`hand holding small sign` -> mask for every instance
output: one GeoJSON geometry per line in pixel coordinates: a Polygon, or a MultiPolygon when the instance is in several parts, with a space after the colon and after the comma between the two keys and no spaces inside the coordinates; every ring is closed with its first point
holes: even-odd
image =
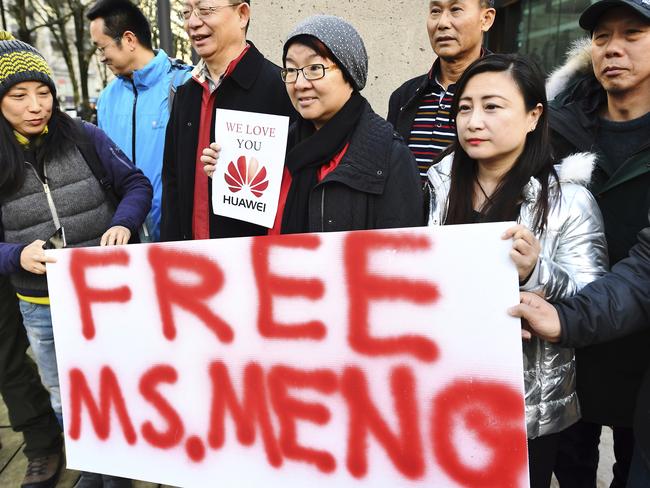
{"type": "Polygon", "coordinates": [[[208,177],[212,177],[216,169],[217,164],[221,150],[221,146],[213,142],[210,146],[203,149],[200,159],[204,166],[204,171],[208,177]]]}

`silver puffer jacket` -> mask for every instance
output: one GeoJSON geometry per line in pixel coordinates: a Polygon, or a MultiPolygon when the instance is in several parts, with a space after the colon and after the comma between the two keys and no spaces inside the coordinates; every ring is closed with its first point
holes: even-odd
{"type": "MultiPolygon", "coordinates": [[[[567,157],[558,168],[561,192],[561,198],[557,199],[558,185],[553,179],[549,189],[551,200],[555,202],[549,213],[546,229],[542,235],[537,235],[541,245],[541,251],[536,267],[528,281],[520,288],[525,291],[540,291],[550,300],[556,300],[573,295],[584,286],[606,272],[608,265],[607,250],[602,217],[596,202],[585,186],[589,183],[595,159],[592,154],[582,153],[567,157]]],[[[575,365],[573,349],[563,348],[537,338],[523,343],[524,378],[525,383],[527,435],[532,438],[561,431],[581,418],[575,387],[575,365]]],[[[429,225],[442,225],[446,218],[452,159],[451,155],[429,169],[428,176],[431,190],[429,225]]],[[[542,188],[538,180],[532,178],[522,191],[523,201],[517,222],[532,228],[534,206],[542,188]]]]}

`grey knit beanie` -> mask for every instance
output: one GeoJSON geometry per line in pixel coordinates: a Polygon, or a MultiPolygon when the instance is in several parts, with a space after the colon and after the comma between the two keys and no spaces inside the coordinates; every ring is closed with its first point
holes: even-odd
{"type": "Polygon", "coordinates": [[[365,87],[368,74],[368,58],[364,43],[356,29],[349,23],[341,18],[330,15],[317,15],[306,19],[297,25],[287,39],[284,45],[284,59],[293,38],[303,35],[309,35],[319,40],[332,52],[339,67],[343,68],[354,82],[354,88],[360,91],[365,87]]]}

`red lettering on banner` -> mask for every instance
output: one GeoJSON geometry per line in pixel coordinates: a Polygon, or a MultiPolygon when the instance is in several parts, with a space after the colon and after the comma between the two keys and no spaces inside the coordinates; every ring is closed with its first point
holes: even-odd
{"type": "Polygon", "coordinates": [[[136,434],[127,410],[124,397],[114,372],[110,367],[104,366],[100,372],[99,397],[99,408],[95,401],[82,371],[78,369],[71,369],[69,373],[70,383],[70,394],[71,418],[69,434],[71,438],[75,440],[79,439],[81,432],[81,417],[82,403],[85,404],[95,431],[99,439],[106,440],[110,436],[111,426],[111,405],[113,405],[126,440],[130,444],[136,444],[136,434]]]}
{"type": "Polygon", "coordinates": [[[527,456],[524,448],[526,441],[526,433],[524,427],[524,404],[521,394],[509,386],[491,381],[481,381],[459,380],[446,387],[438,394],[433,402],[431,425],[431,435],[435,455],[442,469],[454,480],[466,486],[481,488],[500,486],[505,487],[515,487],[526,465],[527,456]],[[464,418],[466,428],[472,431],[493,453],[486,467],[469,467],[459,457],[459,446],[455,445],[453,432],[459,417],[464,418]]]}
{"type": "Polygon", "coordinates": [[[296,420],[301,419],[307,420],[319,425],[324,425],[329,422],[331,415],[330,410],[322,404],[302,401],[289,395],[288,388],[312,389],[325,394],[330,394],[336,391],[337,385],[337,378],[334,372],[324,369],[309,371],[304,371],[282,366],[274,366],[268,374],[269,389],[273,405],[280,424],[280,443],[283,453],[287,458],[315,465],[321,472],[330,473],[336,469],[336,461],[332,454],[326,451],[306,447],[297,443],[296,420]]]}
{"type": "Polygon", "coordinates": [[[85,273],[88,268],[97,267],[105,267],[114,265],[125,266],[129,265],[129,254],[123,250],[105,251],[101,253],[90,252],[82,249],[74,249],[70,258],[70,275],[76,291],[79,305],[83,336],[88,340],[94,339],[96,331],[91,308],[92,303],[128,302],[131,298],[131,289],[126,286],[110,289],[101,289],[88,286],[85,273]]]}
{"type": "Polygon", "coordinates": [[[384,449],[400,473],[411,479],[421,478],[425,472],[425,465],[419,421],[415,375],[409,367],[399,366],[392,370],[390,379],[392,396],[399,425],[399,435],[393,433],[371,400],[365,375],[359,367],[347,367],[342,376],[341,389],[348,406],[349,416],[347,466],[350,473],[357,478],[363,478],[367,473],[368,467],[367,456],[368,444],[367,438],[371,432],[384,449]]]}
{"type": "Polygon", "coordinates": [[[178,373],[172,366],[166,365],[160,365],[152,368],[145,372],[140,380],[139,389],[142,396],[145,400],[152,404],[167,424],[167,428],[164,432],[157,431],[150,421],[145,422],[142,426],[141,431],[143,438],[153,446],[163,449],[168,449],[176,446],[182,441],[184,433],[184,426],[182,420],[177,412],[162,395],[158,390],[159,384],[164,383],[173,384],[177,382],[178,378],[178,373]]]}
{"type": "Polygon", "coordinates": [[[360,353],[371,356],[409,354],[425,362],[431,362],[437,359],[439,354],[437,345],[429,339],[422,336],[404,334],[399,336],[381,338],[372,336],[370,332],[369,317],[370,301],[375,300],[408,300],[421,305],[435,303],[439,298],[439,290],[435,284],[421,280],[412,280],[367,273],[370,252],[379,250],[422,251],[430,249],[430,240],[425,236],[370,232],[354,232],[348,234],[345,240],[344,250],[349,299],[349,340],[351,348],[360,353]]]}
{"type": "Polygon", "coordinates": [[[170,340],[174,340],[176,336],[176,327],[173,315],[172,305],[175,305],[197,316],[216,336],[221,342],[228,343],[233,342],[234,334],[232,328],[223,320],[212,312],[211,308],[204,301],[211,298],[221,290],[225,280],[223,272],[217,264],[206,257],[160,246],[151,246],[148,255],[153,271],[164,336],[170,340]],[[200,282],[195,284],[184,283],[173,280],[169,274],[172,269],[180,270],[193,273],[200,278],[200,282]]]}
{"type": "Polygon", "coordinates": [[[316,279],[292,278],[273,274],[270,269],[270,252],[273,247],[283,247],[291,249],[299,249],[316,250],[320,245],[320,238],[316,235],[294,235],[272,236],[253,239],[251,248],[253,268],[255,273],[260,303],[258,318],[258,328],[262,337],[273,338],[296,339],[311,339],[318,340],[324,338],[326,334],[326,327],[322,322],[317,320],[289,325],[276,322],[273,316],[273,296],[294,297],[305,297],[311,300],[321,299],[325,291],[323,281],[316,279]]]}
{"type": "Polygon", "coordinates": [[[244,388],[242,405],[237,399],[226,365],[219,360],[211,364],[209,371],[213,387],[208,444],[215,449],[220,449],[225,443],[225,409],[229,410],[236,426],[237,438],[242,445],[252,445],[255,439],[254,421],[259,422],[267,458],[270,464],[275,467],[281,466],[282,458],[276,437],[274,433],[268,406],[264,372],[259,364],[252,362],[245,367],[243,383],[244,388]]]}

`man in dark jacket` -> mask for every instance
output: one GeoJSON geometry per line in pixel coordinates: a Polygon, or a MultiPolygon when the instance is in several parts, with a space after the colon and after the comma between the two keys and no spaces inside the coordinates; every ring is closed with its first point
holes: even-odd
{"type": "MultiPolygon", "coordinates": [[[[552,139],[557,158],[578,151],[594,151],[599,155],[590,186],[603,215],[611,264],[615,264],[626,256],[635,242],[637,233],[647,224],[646,217],[650,204],[650,63],[647,57],[650,47],[650,5],[647,0],[601,0],[584,11],[580,18],[580,25],[591,33],[591,42],[575,48],[565,65],[551,77],[547,86],[551,102],[550,123],[553,133],[552,139]]],[[[561,484],[572,487],[594,487],[598,461],[598,443],[602,425],[613,426],[615,459],[613,487],[624,486],[634,444],[632,429],[634,405],[639,387],[649,363],[650,332],[645,331],[632,336],[605,344],[586,347],[576,351],[577,369],[577,389],[584,419],[564,432],[555,473],[561,484]]]]}
{"type": "MultiPolygon", "coordinates": [[[[533,294],[522,293],[521,304],[511,309],[511,314],[525,319],[533,332],[544,339],[570,347],[580,347],[612,340],[650,327],[650,226],[639,232],[638,242],[632,249],[629,256],[618,263],[607,275],[583,288],[580,293],[553,306],[533,294]]],[[[650,484],[650,373],[649,369],[639,391],[634,422],[636,446],[627,484],[627,488],[647,488],[650,484]]],[[[523,330],[523,335],[530,336],[529,332],[523,330]]]]}
{"type": "Polygon", "coordinates": [[[214,127],[215,108],[219,108],[279,115],[292,115],[294,112],[279,74],[279,67],[266,60],[251,42],[247,42],[246,33],[250,17],[250,2],[232,0],[225,5],[207,6],[198,0],[187,0],[181,10],[186,32],[201,60],[192,72],[192,78],[178,89],[167,128],[162,177],[163,183],[161,240],[165,241],[265,235],[269,229],[246,222],[215,215],[211,208],[211,187],[200,160],[202,150],[215,140],[214,127]]]}
{"type": "Polygon", "coordinates": [[[432,47],[437,58],[429,72],[407,81],[391,94],[387,119],[408,144],[416,159],[422,182],[426,182],[426,173],[436,157],[455,139],[455,123],[450,118],[450,110],[454,96],[455,84],[468,66],[485,53],[482,47],[483,36],[493,24],[496,12],[493,0],[431,0],[429,4],[427,28],[432,47]]]}

